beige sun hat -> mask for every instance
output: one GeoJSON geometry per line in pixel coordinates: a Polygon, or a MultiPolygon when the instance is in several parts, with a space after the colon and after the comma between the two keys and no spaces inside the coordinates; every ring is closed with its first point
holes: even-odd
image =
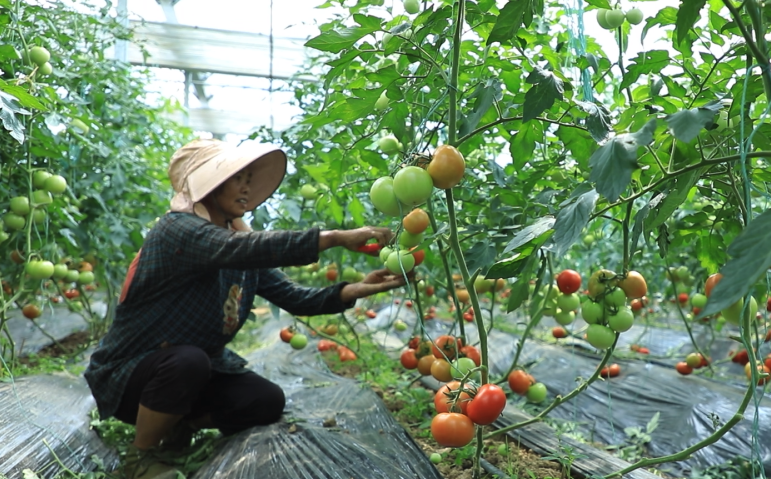
{"type": "MultiPolygon", "coordinates": [[[[193,213],[210,221],[208,210],[199,202],[229,178],[247,166],[254,162],[253,176],[246,208],[250,212],[271,196],[282,182],[286,172],[287,162],[286,154],[279,148],[274,145],[255,142],[243,143],[238,146],[214,139],[201,139],[192,141],[175,152],[171,159],[168,172],[175,194],[171,202],[171,211],[193,213]]],[[[243,222],[234,223],[235,229],[245,229],[243,222]]]]}

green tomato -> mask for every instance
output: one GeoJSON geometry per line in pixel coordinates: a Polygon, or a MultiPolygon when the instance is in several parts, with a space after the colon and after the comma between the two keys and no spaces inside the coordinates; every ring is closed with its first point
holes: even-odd
{"type": "Polygon", "coordinates": [[[89,132],[90,128],[81,120],[77,118],[74,118],[70,120],[70,126],[76,129],[85,134],[89,132]]]}
{"type": "Polygon", "coordinates": [[[616,314],[612,314],[608,316],[608,324],[611,329],[616,332],[624,332],[630,330],[634,322],[634,315],[631,309],[627,307],[621,307],[616,314]]]}
{"type": "Polygon", "coordinates": [[[379,256],[380,260],[384,263],[387,261],[388,257],[394,250],[387,246],[382,248],[379,254],[379,256]]]}
{"type": "Polygon", "coordinates": [[[0,230],[0,244],[1,244],[6,241],[9,237],[9,235],[4,231],[0,230]]]}
{"type": "Polygon", "coordinates": [[[694,307],[703,309],[706,306],[708,299],[704,294],[700,293],[695,293],[691,298],[691,305],[694,307]]]}
{"type": "Polygon", "coordinates": [[[426,202],[431,195],[434,189],[433,180],[430,175],[425,169],[415,166],[408,166],[400,170],[395,174],[393,182],[393,191],[399,201],[410,207],[416,206],[426,202]]]}
{"type": "Polygon", "coordinates": [[[82,271],[84,272],[80,272],[77,281],[78,284],[84,285],[92,283],[94,281],[95,277],[94,273],[90,271],[82,271]]]}
{"type": "Polygon", "coordinates": [[[425,234],[421,233],[415,235],[404,230],[400,233],[399,240],[399,245],[406,249],[411,248],[420,244],[423,240],[425,234]]]}
{"type": "Polygon", "coordinates": [[[498,454],[504,456],[508,454],[508,448],[506,444],[500,444],[497,449],[498,454]]]}
{"type": "Polygon", "coordinates": [[[378,145],[382,153],[389,155],[399,152],[399,141],[394,135],[388,135],[380,138],[378,145]]]}
{"type": "Polygon", "coordinates": [[[589,324],[595,324],[601,321],[604,315],[604,310],[603,306],[599,303],[595,302],[590,299],[586,299],[582,305],[581,308],[582,319],[589,324]]]}
{"type": "Polygon", "coordinates": [[[595,239],[596,238],[592,235],[590,234],[583,237],[583,242],[586,246],[590,246],[594,245],[595,239]]]}
{"type": "Polygon", "coordinates": [[[38,69],[38,73],[44,76],[46,76],[50,75],[53,71],[53,67],[51,63],[47,62],[46,62],[41,65],[40,65],[38,69]]]}
{"type": "Polygon", "coordinates": [[[374,182],[370,190],[370,199],[373,205],[378,210],[382,213],[388,216],[401,216],[403,209],[398,200],[393,191],[393,185],[394,179],[390,177],[386,176],[378,179],[374,182]]]}
{"type": "Polygon", "coordinates": [[[558,310],[554,316],[555,320],[561,325],[565,326],[569,325],[573,323],[575,319],[575,312],[572,310],[558,310]]]}
{"type": "Polygon", "coordinates": [[[430,462],[434,463],[432,464],[437,464],[441,463],[442,459],[442,456],[438,453],[434,452],[429,456],[430,462]]]}
{"type": "Polygon", "coordinates": [[[594,347],[598,349],[607,349],[613,345],[616,336],[613,330],[605,326],[598,324],[593,324],[588,327],[586,334],[587,334],[587,341],[594,347]]]}
{"type": "Polygon", "coordinates": [[[398,320],[394,321],[393,326],[396,331],[403,331],[407,330],[408,326],[403,320],[397,319],[398,320]]]}
{"type": "Polygon", "coordinates": [[[537,403],[541,403],[546,399],[547,395],[547,390],[546,386],[542,383],[537,382],[529,387],[526,394],[529,402],[537,403]]]}
{"type": "Polygon", "coordinates": [[[454,379],[459,380],[465,376],[469,371],[473,370],[476,366],[475,362],[471,359],[467,357],[459,358],[452,363],[451,373],[454,379]]]}
{"type": "Polygon", "coordinates": [[[46,48],[38,46],[33,46],[29,51],[29,59],[34,63],[39,66],[41,66],[50,60],[50,53],[46,48]]]}
{"type": "Polygon", "coordinates": [[[578,295],[574,293],[570,294],[562,294],[558,295],[557,300],[557,305],[561,310],[568,311],[574,311],[578,309],[580,305],[580,299],[578,295]]]}
{"type": "Polygon", "coordinates": [[[31,211],[29,199],[27,197],[19,196],[10,199],[10,210],[15,214],[21,216],[26,216],[31,211]]]}
{"type": "Polygon", "coordinates": [[[64,278],[66,282],[77,282],[79,278],[80,274],[77,270],[68,270],[64,278]]]}
{"type": "Polygon", "coordinates": [[[42,189],[33,191],[32,198],[32,204],[36,207],[45,206],[52,203],[53,199],[51,195],[48,191],[42,189]]]}
{"type": "Polygon", "coordinates": [[[56,279],[63,279],[66,277],[67,273],[69,270],[66,264],[56,264],[55,266],[54,264],[53,278],[56,279]]]}
{"type": "Polygon", "coordinates": [[[32,214],[32,220],[34,224],[43,224],[45,221],[47,216],[45,210],[39,209],[35,209],[32,214]]]}
{"type": "MultiPolygon", "coordinates": [[[[740,298],[737,302],[721,311],[721,315],[729,322],[735,325],[740,324],[744,307],[744,298],[740,298]]],[[[756,316],[758,308],[757,302],[754,297],[751,297],[748,314],[751,321],[756,319],[756,316]]]]}
{"type": "Polygon", "coordinates": [[[297,333],[291,338],[290,343],[291,347],[298,350],[305,348],[308,342],[307,336],[301,333],[297,333]]]}
{"type": "Polygon", "coordinates": [[[602,28],[607,30],[611,29],[606,17],[609,10],[604,8],[602,9],[598,9],[597,11],[596,18],[598,23],[602,28]]]}
{"type": "Polygon", "coordinates": [[[7,227],[13,230],[22,230],[26,224],[26,220],[24,217],[11,212],[7,212],[3,217],[4,222],[7,227]]]}
{"type": "Polygon", "coordinates": [[[54,272],[54,265],[50,261],[36,260],[32,260],[27,263],[25,267],[26,274],[27,272],[33,280],[41,280],[51,278],[54,272]]]}
{"type": "Polygon", "coordinates": [[[416,14],[420,11],[420,7],[419,0],[403,0],[403,4],[405,11],[409,14],[416,14]]]}
{"type": "Polygon", "coordinates": [[[619,308],[626,304],[626,294],[622,289],[618,287],[612,291],[605,296],[604,299],[605,304],[619,308]]]}
{"type": "Polygon", "coordinates": [[[610,29],[614,29],[619,27],[622,25],[626,18],[623,12],[619,9],[612,9],[607,12],[605,16],[605,20],[610,29]]]}
{"type": "Polygon", "coordinates": [[[392,252],[388,257],[385,264],[386,268],[392,273],[397,275],[401,275],[404,273],[409,273],[414,268],[415,258],[409,251],[405,250],[392,252]]]}
{"type": "Polygon", "coordinates": [[[36,188],[41,189],[45,187],[45,182],[52,174],[48,172],[43,170],[36,170],[33,174],[32,178],[33,186],[36,188]]]}
{"type": "Polygon", "coordinates": [[[350,282],[348,283],[356,282],[358,277],[358,273],[356,269],[350,266],[344,268],[341,276],[343,281],[350,282]]]}
{"type": "Polygon", "coordinates": [[[387,96],[386,92],[384,91],[383,91],[378,99],[375,104],[375,109],[379,111],[383,110],[387,108],[390,102],[390,100],[387,96]]]}
{"type": "Polygon", "coordinates": [[[59,175],[53,175],[45,180],[45,189],[49,192],[55,195],[62,194],[66,190],[67,186],[66,179],[59,175]]]}
{"type": "Polygon", "coordinates": [[[301,187],[300,192],[301,197],[306,200],[311,200],[316,198],[318,194],[317,189],[313,186],[309,184],[306,184],[301,187]]]}
{"type": "Polygon", "coordinates": [[[635,7],[626,12],[625,16],[627,21],[632,25],[636,25],[642,22],[644,16],[642,11],[639,8],[635,7]]]}

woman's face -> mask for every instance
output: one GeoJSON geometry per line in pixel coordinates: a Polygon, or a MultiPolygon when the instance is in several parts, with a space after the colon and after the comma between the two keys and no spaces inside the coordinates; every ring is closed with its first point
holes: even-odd
{"type": "Polygon", "coordinates": [[[232,176],[216,189],[210,196],[213,200],[214,208],[209,208],[209,202],[204,202],[209,210],[213,221],[219,224],[220,222],[215,220],[215,216],[224,216],[220,219],[224,223],[232,220],[236,218],[240,218],[246,213],[253,173],[251,164],[232,176]]]}

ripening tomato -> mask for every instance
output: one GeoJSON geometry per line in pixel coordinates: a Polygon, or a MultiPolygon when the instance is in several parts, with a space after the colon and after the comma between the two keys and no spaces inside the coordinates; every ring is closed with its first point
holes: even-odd
{"type": "Polygon", "coordinates": [[[453,380],[451,369],[451,363],[445,359],[441,358],[435,358],[430,370],[432,376],[436,379],[441,382],[448,382],[453,380]]]}
{"type": "Polygon", "coordinates": [[[505,407],[506,403],[506,397],[505,393],[501,387],[495,384],[487,383],[478,388],[475,395],[469,404],[467,410],[467,414],[472,421],[478,425],[487,425],[492,424],[498,418],[505,407]]]}
{"type": "Polygon", "coordinates": [[[522,370],[513,370],[508,377],[508,382],[512,391],[520,395],[524,396],[531,385],[535,383],[535,379],[529,374],[522,370]]]}
{"type": "Polygon", "coordinates": [[[581,286],[582,279],[579,273],[571,269],[567,269],[559,273],[556,279],[559,290],[564,294],[571,294],[577,292],[581,286]]]}
{"type": "Polygon", "coordinates": [[[425,257],[425,250],[421,249],[422,250],[416,250],[413,247],[410,251],[412,255],[414,258],[414,266],[418,266],[419,265],[424,261],[425,257]]]}
{"type": "Polygon", "coordinates": [[[557,326],[552,328],[552,333],[553,337],[557,339],[561,339],[567,337],[568,334],[564,327],[558,326],[557,326]]]}
{"type": "Polygon", "coordinates": [[[408,344],[408,348],[416,350],[417,349],[419,344],[420,344],[421,338],[418,336],[414,336],[409,340],[408,344]]]}
{"type": "MultiPolygon", "coordinates": [[[[762,374],[767,374],[765,375],[771,374],[771,371],[763,363],[759,363],[755,365],[759,375],[762,374]]],[[[750,363],[748,362],[744,368],[747,379],[751,381],[751,377],[752,371],[751,373],[750,363]]],[[[762,385],[769,381],[771,378],[770,376],[767,376],[758,378],[758,385],[762,385]]]]}
{"type": "Polygon", "coordinates": [[[36,305],[30,303],[26,305],[22,308],[22,312],[25,317],[29,319],[34,319],[40,316],[41,312],[40,308],[36,305]]]}
{"type": "Polygon", "coordinates": [[[687,375],[692,374],[693,370],[687,363],[683,361],[684,362],[678,362],[675,367],[678,373],[682,375],[687,375]]]}
{"type": "Polygon", "coordinates": [[[720,273],[714,273],[708,277],[705,283],[705,296],[709,297],[715,285],[722,279],[723,275],[720,273]]]}
{"type": "Polygon", "coordinates": [[[402,223],[405,230],[414,235],[418,235],[424,232],[427,228],[429,224],[429,216],[422,208],[415,208],[403,218],[402,223]]]}
{"type": "Polygon", "coordinates": [[[325,274],[327,280],[331,281],[335,281],[338,277],[338,273],[337,269],[332,268],[328,268],[325,274]]]}
{"type": "Polygon", "coordinates": [[[638,299],[644,297],[647,293],[647,284],[643,276],[638,271],[629,271],[624,279],[621,280],[617,285],[625,292],[627,299],[638,299]]]}
{"type": "Polygon", "coordinates": [[[401,353],[400,360],[401,363],[404,368],[410,370],[418,368],[418,359],[415,355],[415,349],[407,349],[401,353]]]}
{"type": "Polygon", "coordinates": [[[355,361],[357,358],[356,354],[350,349],[344,346],[340,346],[337,348],[339,360],[342,362],[351,361],[355,361]]]}
{"type": "Polygon", "coordinates": [[[607,378],[612,377],[617,377],[620,373],[620,366],[615,363],[611,364],[611,365],[603,367],[600,372],[600,376],[607,378]]]}
{"type": "Polygon", "coordinates": [[[460,385],[460,381],[451,381],[441,386],[434,395],[434,404],[435,408],[438,413],[459,412],[463,414],[467,414],[467,409],[470,399],[468,392],[462,391],[458,394],[457,391],[460,385]],[[449,410],[452,405],[454,399],[455,403],[452,411],[449,410]]]}
{"type": "Polygon", "coordinates": [[[441,445],[447,447],[462,447],[470,443],[474,436],[475,427],[472,421],[465,415],[458,413],[439,413],[433,419],[431,425],[431,432],[434,439],[441,445]]]}
{"type": "Polygon", "coordinates": [[[469,292],[465,289],[456,289],[456,295],[458,299],[461,303],[465,303],[469,301],[470,297],[469,292]]]}
{"type": "Polygon", "coordinates": [[[365,314],[368,318],[373,319],[377,317],[377,313],[372,309],[368,309],[365,314]]]}
{"type": "Polygon", "coordinates": [[[453,187],[461,181],[465,172],[465,161],[461,153],[454,147],[450,145],[441,145],[435,150],[431,160],[427,167],[427,171],[433,180],[433,184],[436,188],[443,189],[448,189],[453,187]]]}
{"type": "Polygon", "coordinates": [[[280,337],[283,342],[289,343],[296,332],[295,328],[291,326],[287,326],[287,327],[282,328],[280,332],[280,337]]]}
{"type": "Polygon", "coordinates": [[[80,294],[78,290],[73,288],[68,290],[64,292],[64,296],[68,299],[73,299],[77,298],[81,295],[80,294]]]}
{"type": "Polygon", "coordinates": [[[420,374],[424,376],[431,375],[431,370],[433,363],[436,359],[433,355],[426,355],[421,357],[420,356],[418,363],[417,368],[420,374]]]}
{"type": "Polygon", "coordinates": [[[451,335],[441,335],[433,342],[432,352],[435,358],[446,358],[451,360],[455,358],[459,349],[457,339],[451,335]]]}
{"type": "Polygon", "coordinates": [[[473,360],[476,366],[481,366],[481,355],[478,349],[471,345],[465,345],[460,348],[460,357],[466,357],[473,360]]]}
{"type": "Polygon", "coordinates": [[[317,349],[320,351],[336,350],[337,348],[337,343],[331,340],[324,339],[320,339],[317,345],[317,349]]]}
{"type": "Polygon", "coordinates": [[[474,317],[472,313],[467,312],[463,314],[463,319],[467,322],[472,322],[474,321],[474,317]]]}

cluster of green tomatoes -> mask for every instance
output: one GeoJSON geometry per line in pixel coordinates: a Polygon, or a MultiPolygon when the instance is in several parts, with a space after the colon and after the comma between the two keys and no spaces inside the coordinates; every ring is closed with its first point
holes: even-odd
{"type": "Polygon", "coordinates": [[[625,12],[618,8],[608,9],[601,9],[597,10],[597,23],[603,28],[607,30],[613,30],[621,26],[626,21],[632,25],[636,25],[642,22],[643,18],[643,14],[641,10],[635,7],[625,12]]]}
{"type": "Polygon", "coordinates": [[[0,244],[10,238],[4,227],[14,231],[23,230],[30,220],[37,225],[43,223],[46,218],[45,207],[53,202],[53,195],[60,195],[67,189],[66,179],[59,175],[55,175],[43,170],[36,170],[32,176],[32,184],[34,188],[30,197],[22,196],[11,198],[8,209],[0,221],[0,244]]]}

